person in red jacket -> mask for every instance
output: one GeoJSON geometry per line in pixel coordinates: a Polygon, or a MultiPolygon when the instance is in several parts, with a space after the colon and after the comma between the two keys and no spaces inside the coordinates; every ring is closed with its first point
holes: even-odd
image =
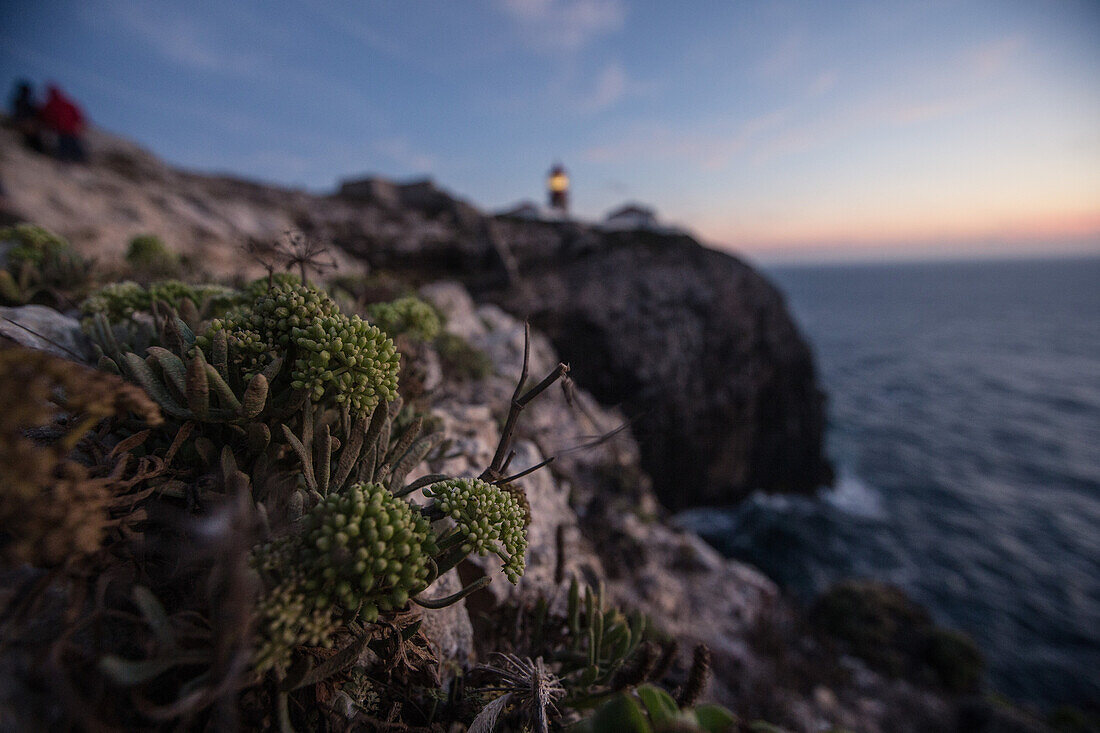
{"type": "Polygon", "coordinates": [[[52,85],[47,88],[47,99],[39,114],[45,127],[57,135],[57,158],[66,161],[82,162],[87,158],[82,137],[85,127],[84,117],[79,107],[56,87],[52,85]]]}

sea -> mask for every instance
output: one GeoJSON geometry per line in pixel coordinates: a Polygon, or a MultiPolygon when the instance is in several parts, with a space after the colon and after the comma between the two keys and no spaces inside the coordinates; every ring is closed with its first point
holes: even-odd
{"type": "Polygon", "coordinates": [[[678,517],[728,555],[757,565],[794,597],[807,602],[832,583],[847,578],[873,578],[900,586],[941,624],[970,633],[987,657],[989,687],[1014,700],[1046,709],[1063,704],[1100,708],[1100,258],[779,267],[764,270],[784,293],[801,330],[814,347],[821,383],[828,396],[828,452],[839,472],[835,486],[812,498],[758,495],[731,509],[687,512],[678,517]]]}

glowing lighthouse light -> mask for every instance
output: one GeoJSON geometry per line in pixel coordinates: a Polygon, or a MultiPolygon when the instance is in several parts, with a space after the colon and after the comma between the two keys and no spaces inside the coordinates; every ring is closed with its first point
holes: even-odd
{"type": "Polygon", "coordinates": [[[549,206],[553,209],[565,213],[568,208],[568,195],[569,179],[562,164],[555,164],[550,172],[548,180],[549,206]]]}

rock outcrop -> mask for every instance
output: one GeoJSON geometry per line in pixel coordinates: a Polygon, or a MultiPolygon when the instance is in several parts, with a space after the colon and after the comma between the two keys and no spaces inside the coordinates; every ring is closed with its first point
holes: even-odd
{"type": "Polygon", "coordinates": [[[518,318],[531,317],[574,368],[574,378],[606,405],[621,405],[634,422],[646,469],[653,475],[660,498],[670,507],[733,503],[754,489],[807,492],[830,480],[831,472],[822,452],[824,414],[810,350],[792,322],[779,293],[752,268],[732,256],[702,247],[688,236],[640,232],[601,233],[580,224],[492,219],[425,180],[402,185],[375,179],[348,182],[333,196],[321,196],[224,177],[203,176],[176,170],[131,143],[100,133],[91,141],[92,158],[89,166],[68,166],[20,148],[12,132],[0,131],[0,174],[5,188],[4,218],[31,220],[63,234],[87,255],[119,260],[130,236],[152,232],[211,276],[252,275],[259,267],[240,255],[239,246],[250,240],[272,240],[293,229],[337,244],[341,271],[387,268],[421,280],[459,278],[479,300],[493,301],[518,318]]]}
{"type": "Polygon", "coordinates": [[[10,342],[31,348],[43,350],[60,357],[70,359],[88,359],[92,353],[90,341],[84,334],[77,319],[41,305],[28,305],[17,307],[0,307],[0,345],[10,342]]]}
{"type": "Polygon", "coordinates": [[[575,378],[605,404],[620,405],[631,417],[642,448],[642,465],[652,477],[659,496],[668,507],[733,503],[754,489],[806,493],[832,481],[831,469],[822,455],[824,398],[817,386],[812,353],[792,321],[780,293],[764,278],[738,258],[703,247],[688,236],[644,232],[600,233],[570,225],[501,222],[501,235],[508,243],[521,275],[518,284],[490,295],[512,312],[526,314],[573,366],[575,378]]]}

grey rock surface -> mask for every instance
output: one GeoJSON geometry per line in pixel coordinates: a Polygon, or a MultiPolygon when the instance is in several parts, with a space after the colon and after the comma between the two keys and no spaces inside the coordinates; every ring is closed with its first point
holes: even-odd
{"type": "MultiPolygon", "coordinates": [[[[421,630],[433,641],[441,658],[463,665],[469,664],[473,658],[473,630],[464,600],[452,605],[423,614],[421,630]]],[[[441,575],[424,596],[433,599],[446,597],[462,589],[462,583],[456,571],[452,570],[441,575]]]]}
{"type": "Polygon", "coordinates": [[[63,358],[85,361],[91,358],[91,344],[82,331],[80,321],[43,305],[27,305],[16,307],[0,307],[0,339],[8,340],[27,347],[42,350],[63,358]]]}

